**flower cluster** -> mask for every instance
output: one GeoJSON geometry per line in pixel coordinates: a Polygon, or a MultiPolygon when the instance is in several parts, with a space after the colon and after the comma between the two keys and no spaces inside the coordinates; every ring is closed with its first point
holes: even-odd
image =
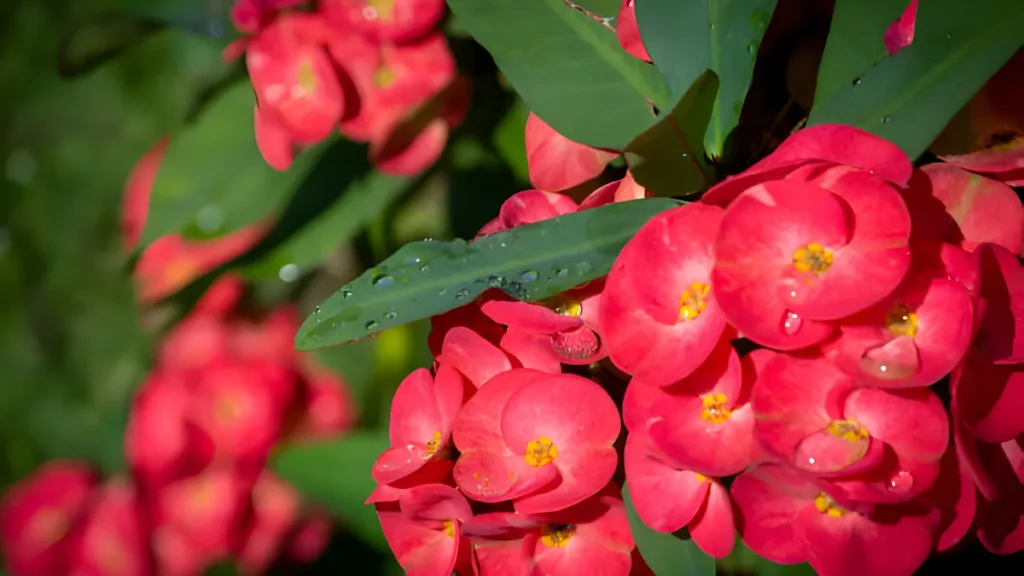
{"type": "Polygon", "coordinates": [[[239,316],[236,306],[244,285],[232,277],[223,277],[162,343],[156,368],[143,384],[132,406],[124,447],[131,474],[100,483],[86,463],[58,461],[45,465],[5,494],[0,515],[4,556],[13,575],[116,574],[199,575],[212,563],[233,556],[245,574],[263,573],[275,562],[309,562],[325,547],[331,528],[330,519],[316,510],[305,510],[298,493],[263,467],[272,444],[284,437],[299,440],[333,434],[349,429],[354,423],[354,410],[343,383],[336,375],[294,352],[291,339],[298,326],[298,314],[290,308],[280,308],[258,322],[239,316]]]}
{"type": "Polygon", "coordinates": [[[456,65],[442,32],[435,29],[445,13],[444,0],[318,0],[313,11],[290,9],[304,3],[296,0],[237,0],[231,13],[238,29],[253,34],[230,45],[224,53],[228,60],[244,55],[256,96],[255,135],[258,146],[268,164],[279,171],[289,168],[297,151],[321,141],[338,129],[351,140],[370,143],[369,157],[381,172],[409,176],[427,168],[441,155],[450,131],[460,123],[469,104],[468,82],[456,76],[456,65]]]}
{"type": "MultiPolygon", "coordinates": [[[[824,125],[800,130],[760,163],[710,189],[700,200],[656,215],[624,247],[608,275],[539,303],[524,303],[489,292],[472,304],[434,319],[434,371],[416,371],[401,384],[391,409],[391,442],[372,472],[380,485],[371,497],[390,543],[405,569],[421,574],[467,573],[472,563],[480,573],[522,573],[536,565],[546,573],[573,574],[600,565],[607,574],[630,574],[632,541],[612,482],[620,453],[636,512],[652,529],[671,534],[685,528],[702,551],[719,559],[731,553],[737,529],[750,549],[777,563],[809,562],[822,575],[911,574],[933,550],[944,551],[973,532],[990,551],[1007,554],[1024,548],[1024,495],[1021,446],[1024,381],[1016,377],[1023,357],[1016,326],[1024,300],[1020,262],[1024,210],[1015,192],[1005,184],[942,162],[915,169],[897,146],[846,125],[824,125]],[[628,437],[619,441],[619,406],[628,437]]],[[[529,190],[514,195],[482,230],[482,235],[647,193],[628,177],[597,189],[580,204],[555,191],[529,190]]],[[[562,159],[597,157],[531,118],[527,140],[533,178],[550,183],[545,145],[562,159]]],[[[601,160],[572,178],[577,184],[600,174],[601,160]]],[[[585,164],[569,161],[561,176],[585,164]]]]}

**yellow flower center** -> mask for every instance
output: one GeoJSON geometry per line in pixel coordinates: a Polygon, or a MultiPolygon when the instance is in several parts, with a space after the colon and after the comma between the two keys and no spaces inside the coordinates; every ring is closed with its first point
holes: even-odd
{"type": "Polygon", "coordinates": [[[885,321],[887,329],[895,336],[908,336],[912,338],[918,333],[918,316],[905,305],[899,304],[891,309],[887,315],[885,321]]]}
{"type": "Polygon", "coordinates": [[[817,496],[814,501],[816,509],[820,512],[826,514],[830,517],[834,518],[838,518],[844,515],[847,511],[837,505],[833,499],[825,493],[821,492],[817,496]]]}
{"type": "Polygon", "coordinates": [[[542,529],[542,533],[541,542],[548,547],[565,547],[571,539],[574,533],[576,528],[574,524],[565,524],[563,525],[545,525],[542,529]]]}
{"type": "Polygon", "coordinates": [[[40,549],[48,548],[64,537],[69,528],[68,520],[65,514],[59,510],[46,508],[35,513],[29,523],[28,532],[31,541],[40,549]]]}
{"type": "Polygon", "coordinates": [[[702,397],[702,408],[701,417],[705,420],[717,424],[721,424],[727,421],[731,415],[731,410],[726,407],[728,400],[727,395],[723,393],[707,394],[702,397]]]}
{"type": "Polygon", "coordinates": [[[317,79],[312,67],[312,62],[309,60],[304,60],[300,65],[298,71],[298,82],[305,94],[313,93],[317,86],[317,79]]]}
{"type": "Polygon", "coordinates": [[[526,451],[524,458],[529,465],[536,467],[543,466],[552,463],[558,454],[558,450],[551,439],[542,435],[536,440],[532,440],[527,443],[526,451]]]}
{"type": "Polygon", "coordinates": [[[823,247],[820,243],[812,242],[798,249],[794,252],[792,260],[794,268],[798,271],[819,274],[823,273],[829,269],[833,261],[833,254],[831,250],[823,247]]]}
{"type": "Polygon", "coordinates": [[[582,303],[577,299],[569,295],[561,294],[539,303],[563,316],[578,317],[582,314],[582,303]]]}
{"type": "Polygon", "coordinates": [[[442,436],[440,431],[435,431],[431,440],[426,443],[426,457],[429,458],[435,455],[441,447],[442,436]]]}
{"type": "Polygon", "coordinates": [[[374,85],[378,88],[385,89],[391,86],[397,79],[398,75],[394,70],[386,66],[383,65],[378,67],[374,73],[373,78],[374,85]]]}
{"type": "Polygon", "coordinates": [[[692,282],[688,289],[683,291],[680,296],[679,307],[679,319],[685,321],[693,320],[697,318],[706,307],[710,289],[710,285],[700,282],[692,282]]]}
{"type": "Polygon", "coordinates": [[[834,420],[827,425],[826,429],[828,433],[835,437],[844,439],[849,442],[860,442],[870,437],[868,430],[852,419],[846,419],[844,420],[834,420]]]}
{"type": "Polygon", "coordinates": [[[443,530],[446,535],[450,537],[454,537],[455,533],[455,520],[448,520],[443,522],[443,530]]]}
{"type": "Polygon", "coordinates": [[[365,7],[363,11],[364,17],[369,20],[379,20],[385,22],[389,22],[393,20],[394,16],[394,10],[395,0],[365,0],[365,7]]]}

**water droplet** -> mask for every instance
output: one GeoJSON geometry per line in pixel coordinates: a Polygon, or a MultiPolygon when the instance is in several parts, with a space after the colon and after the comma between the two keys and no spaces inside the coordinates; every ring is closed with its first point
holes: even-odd
{"type": "Polygon", "coordinates": [[[568,275],[569,271],[567,268],[557,267],[556,266],[555,271],[556,275],[560,277],[565,277],[568,275]]]}
{"type": "Polygon", "coordinates": [[[684,153],[681,154],[681,157],[686,158],[690,157],[689,156],[689,154],[684,152],[684,153]]]}
{"type": "Polygon", "coordinates": [[[443,288],[438,291],[438,296],[443,296],[447,293],[447,289],[445,288],[443,288]]]}
{"type": "Polygon", "coordinates": [[[469,296],[469,290],[464,288],[459,290],[456,294],[456,298],[459,299],[463,299],[469,296]]]}
{"type": "Polygon", "coordinates": [[[421,262],[421,258],[417,257],[413,257],[406,260],[405,263],[406,266],[413,266],[420,263],[421,262]]]}
{"type": "Polygon", "coordinates": [[[861,78],[858,77],[853,80],[852,83],[853,86],[857,86],[861,84],[861,78]]]}
{"type": "Polygon", "coordinates": [[[868,451],[870,438],[858,438],[852,441],[833,434],[826,430],[822,430],[803,439],[796,447],[793,457],[793,462],[797,468],[816,473],[828,473],[841,471],[862,459],[868,451]]]}
{"type": "Polygon", "coordinates": [[[279,276],[282,281],[289,283],[294,282],[298,278],[300,270],[298,266],[292,262],[283,266],[279,271],[279,276]]]}
{"type": "Polygon", "coordinates": [[[425,264],[419,268],[420,273],[421,272],[425,272],[429,271],[429,265],[425,264]]]}
{"type": "Polygon", "coordinates": [[[320,306],[316,306],[314,310],[314,314],[320,314],[322,310],[320,306]]]}
{"type": "Polygon", "coordinates": [[[526,283],[530,283],[536,281],[539,276],[538,272],[533,270],[528,270],[521,273],[520,278],[522,282],[526,283]]]}
{"type": "Polygon", "coordinates": [[[802,326],[802,320],[800,316],[794,312],[787,312],[783,317],[781,326],[782,332],[788,336],[794,336],[799,332],[802,326]]]}
{"type": "Polygon", "coordinates": [[[756,47],[752,44],[747,46],[747,50],[749,55],[754,55],[756,51],[756,47]]]}
{"type": "Polygon", "coordinates": [[[593,269],[593,265],[586,261],[582,261],[577,263],[574,267],[577,276],[582,277],[586,275],[593,269]]]}
{"type": "Polygon", "coordinates": [[[346,299],[352,296],[353,293],[351,289],[346,288],[342,288],[341,291],[341,295],[343,299],[346,299]]]}
{"type": "Polygon", "coordinates": [[[890,118],[887,114],[886,116],[883,116],[881,120],[882,123],[885,124],[890,122],[890,118]]]}
{"type": "Polygon", "coordinates": [[[381,275],[373,278],[372,283],[374,287],[379,289],[386,288],[390,287],[393,283],[393,278],[388,275],[381,275]]]}
{"type": "Polygon", "coordinates": [[[220,229],[223,224],[224,219],[222,210],[218,207],[214,205],[207,205],[200,208],[195,217],[195,223],[198,228],[206,233],[213,233],[220,229]]]}
{"type": "Polygon", "coordinates": [[[488,278],[487,282],[490,287],[497,288],[501,286],[505,281],[504,277],[500,276],[493,276],[493,275],[488,278]]]}
{"type": "Polygon", "coordinates": [[[951,40],[951,35],[949,34],[947,34],[946,37],[947,40],[951,40]]]}
{"type": "Polygon", "coordinates": [[[887,488],[890,492],[901,493],[909,492],[914,487],[914,477],[909,471],[901,470],[890,477],[887,488]]]}
{"type": "Polygon", "coordinates": [[[393,308],[389,308],[384,314],[384,318],[387,320],[393,320],[397,317],[397,313],[395,309],[393,308]]]}
{"type": "Polygon", "coordinates": [[[365,327],[367,331],[371,331],[375,330],[379,327],[379,323],[377,321],[373,321],[371,320],[365,324],[365,327]]]}
{"type": "Polygon", "coordinates": [[[716,25],[713,23],[712,22],[709,26],[709,28],[712,32],[713,31],[716,29],[716,25]]]}

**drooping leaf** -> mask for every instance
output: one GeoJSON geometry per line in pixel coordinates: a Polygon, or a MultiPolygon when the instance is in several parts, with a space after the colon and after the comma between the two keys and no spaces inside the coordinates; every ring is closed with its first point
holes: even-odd
{"type": "Polygon", "coordinates": [[[1024,4],[1016,0],[995,0],[984,2],[967,3],[957,0],[933,0],[919,4],[914,42],[896,54],[887,58],[860,76],[860,81],[843,86],[831,98],[816,104],[807,124],[842,123],[857,126],[897,143],[912,159],[922,153],[954,115],[970,98],[1024,43],[1020,30],[1024,25],[1024,4]]]}
{"type": "Polygon", "coordinates": [[[462,25],[489,51],[502,72],[531,110],[568,138],[597,148],[620,149],[655,121],[650,102],[662,108],[667,100],[667,88],[657,71],[652,66],[629,55],[620,46],[613,30],[608,26],[571,7],[566,0],[449,0],[449,5],[462,25]]]}
{"type": "Polygon", "coordinates": [[[622,493],[630,526],[636,545],[645,561],[656,576],[673,576],[677,575],[698,576],[713,576],[715,572],[715,562],[713,558],[703,553],[691,539],[682,539],[670,534],[658,533],[644,524],[637,514],[632,502],[627,483],[623,485],[622,493]]]}
{"type": "Polygon", "coordinates": [[[639,184],[661,196],[675,196],[693,193],[712,183],[713,174],[704,157],[703,137],[711,116],[718,85],[717,76],[706,70],[691,86],[672,109],[661,114],[657,123],[634,139],[626,148],[625,157],[630,170],[639,184]]]}
{"type": "Polygon", "coordinates": [[[334,440],[283,447],[272,460],[272,467],[281,478],[295,486],[303,496],[326,507],[340,518],[347,529],[365,542],[380,550],[388,549],[373,506],[363,504],[376,485],[369,472],[377,458],[389,445],[386,432],[356,431],[334,440]]]}
{"type": "Polygon", "coordinates": [[[511,170],[517,179],[525,183],[529,183],[529,173],[525,145],[525,127],[530,110],[518,98],[495,128],[492,138],[495,149],[511,170]]]}
{"type": "Polygon", "coordinates": [[[727,138],[738,122],[743,103],[752,78],[754,65],[761,40],[776,7],[776,0],[637,0],[635,6],[637,19],[644,45],[656,66],[666,78],[673,98],[681,98],[707,69],[712,71],[719,77],[719,89],[711,119],[703,138],[704,145],[711,157],[720,157],[726,153],[727,138]]]}
{"type": "Polygon", "coordinates": [[[883,38],[886,28],[895,21],[909,2],[886,0],[837,0],[830,25],[826,44],[819,67],[814,97],[816,104],[827,100],[839,90],[855,81],[862,74],[887,56],[883,38]]]}
{"type": "Polygon", "coordinates": [[[162,235],[184,231],[194,222],[206,232],[216,235],[228,233],[263,219],[282,206],[304,179],[310,168],[316,164],[321,153],[331,145],[330,141],[319,144],[299,155],[288,172],[279,172],[269,167],[257,149],[253,128],[253,111],[256,99],[248,82],[240,82],[218,94],[198,116],[193,124],[173,135],[152,189],[148,215],[141,242],[145,246],[162,235]]]}
{"type": "Polygon", "coordinates": [[[625,242],[651,217],[679,203],[670,199],[657,198],[620,203],[583,211],[489,235],[470,243],[460,240],[449,242],[426,241],[407,244],[387,259],[332,295],[305,320],[296,337],[298,349],[310,350],[358,339],[390,327],[439,314],[467,303],[488,288],[499,288],[519,300],[536,301],[550,297],[574,286],[606,274],[625,242]]]}

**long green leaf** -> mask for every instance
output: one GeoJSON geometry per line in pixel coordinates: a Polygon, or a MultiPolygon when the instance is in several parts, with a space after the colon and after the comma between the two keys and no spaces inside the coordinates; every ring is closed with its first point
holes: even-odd
{"type": "Polygon", "coordinates": [[[814,97],[815,103],[824,102],[842,88],[849,85],[874,65],[887,56],[883,38],[885,31],[901,14],[908,2],[889,0],[836,0],[828,37],[819,67],[814,97]]]}
{"type": "Polygon", "coordinates": [[[616,16],[621,5],[621,0],[572,0],[572,3],[581,8],[599,16],[606,18],[612,18],[616,16]]]}
{"type": "Polygon", "coordinates": [[[658,73],[652,66],[629,55],[622,49],[612,29],[559,0],[448,0],[449,5],[463,27],[488,50],[507,79],[534,112],[567,138],[599,148],[620,149],[655,121],[650,102],[662,108],[667,100],[667,89],[658,73]]]}
{"type": "Polygon", "coordinates": [[[843,87],[827,100],[815,106],[809,118],[809,124],[842,123],[860,127],[896,143],[913,159],[921,154],[956,113],[970,98],[1024,43],[1024,4],[1018,0],[996,0],[968,3],[957,0],[933,0],[919,4],[914,43],[864,73],[859,81],[843,87]]]}
{"type": "Polygon", "coordinates": [[[712,170],[705,161],[702,139],[708,126],[718,87],[716,75],[706,70],[690,87],[671,110],[662,114],[656,124],[633,140],[626,148],[625,157],[633,176],[639,184],[661,196],[676,196],[690,194],[698,191],[714,180],[712,170]]]}
{"type": "Polygon", "coordinates": [[[464,241],[444,242],[425,241],[407,244],[387,259],[332,295],[305,320],[296,337],[298,349],[310,350],[361,338],[384,329],[442,313],[467,303],[488,288],[499,288],[518,300],[536,301],[550,297],[574,286],[606,274],[620,250],[638,229],[655,214],[678,205],[676,200],[656,198],[614,204],[571,214],[489,235],[468,244],[464,241]]]}
{"type": "Polygon", "coordinates": [[[666,78],[674,98],[682,97],[704,72],[710,69],[719,77],[719,90],[703,144],[712,158],[725,155],[728,136],[738,123],[740,114],[752,77],[755,60],[762,38],[776,6],[776,0],[637,0],[635,5],[637,20],[645,46],[654,63],[666,78]]]}
{"type": "Polygon", "coordinates": [[[357,431],[335,440],[284,447],[272,460],[272,467],[279,476],[296,487],[306,497],[325,506],[342,519],[346,528],[362,540],[380,550],[387,550],[388,546],[380,527],[374,508],[363,504],[376,485],[371,476],[370,470],[376,459],[389,445],[386,432],[369,432],[357,431]]]}
{"type": "Polygon", "coordinates": [[[715,576],[715,560],[701,551],[690,539],[681,539],[671,534],[658,533],[642,522],[633,505],[627,482],[621,489],[629,523],[637,548],[647,564],[656,576],[673,576],[677,575],[696,576],[715,576]]]}
{"type": "Polygon", "coordinates": [[[173,136],[156,178],[151,194],[148,216],[141,242],[145,246],[164,234],[181,232],[192,226],[214,235],[226,233],[256,222],[283,206],[331,142],[322,143],[298,156],[290,169],[282,173],[268,166],[257,149],[253,129],[253,110],[256,99],[248,82],[240,82],[220,93],[205,107],[194,123],[173,136]]]}

